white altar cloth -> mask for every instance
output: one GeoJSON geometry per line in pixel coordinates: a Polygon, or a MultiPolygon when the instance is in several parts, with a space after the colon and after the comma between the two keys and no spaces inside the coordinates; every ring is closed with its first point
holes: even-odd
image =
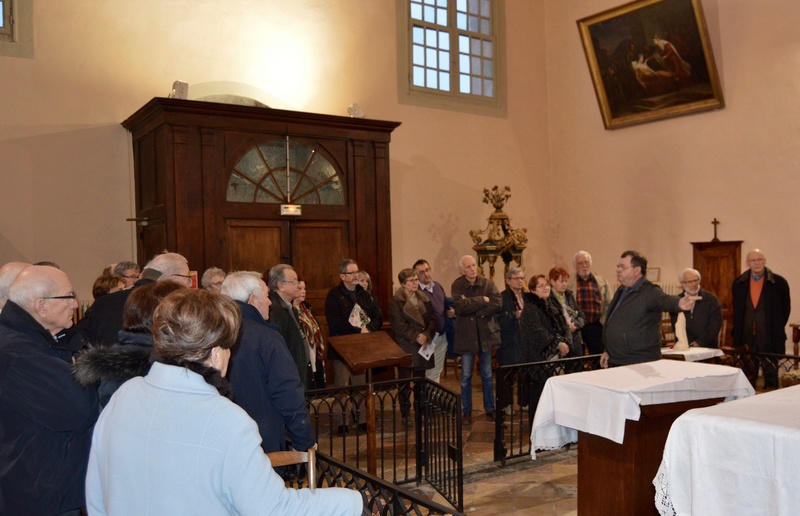
{"type": "Polygon", "coordinates": [[[800,458],[800,385],[724,404],[687,411],[673,423],[665,447],[662,462],[654,483],[656,490],[656,504],[661,514],[673,514],[669,510],[670,503],[678,515],[731,514],[762,515],[795,515],[800,513],[800,477],[797,472],[800,458]]]}
{"type": "Polygon", "coordinates": [[[641,405],[649,405],[715,398],[734,399],[754,395],[754,390],[740,369],[719,365],[663,359],[657,361],[600,370],[549,377],[544,387],[533,421],[531,433],[531,454],[534,461],[536,449],[557,449],[571,442],[577,442],[578,431],[594,434],[622,444],[626,420],[639,421],[641,405]]]}
{"type": "Polygon", "coordinates": [[[671,355],[682,355],[686,361],[694,362],[706,360],[724,355],[723,351],[717,348],[697,347],[691,347],[685,350],[675,350],[669,347],[665,347],[661,349],[662,356],[671,355]]]}

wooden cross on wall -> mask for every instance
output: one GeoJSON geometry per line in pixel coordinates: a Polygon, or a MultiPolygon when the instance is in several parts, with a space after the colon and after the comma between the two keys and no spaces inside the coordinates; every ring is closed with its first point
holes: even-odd
{"type": "Polygon", "coordinates": [[[715,217],[711,222],[714,227],[714,236],[712,240],[712,242],[719,242],[719,240],[717,236],[717,226],[721,223],[715,217]]]}

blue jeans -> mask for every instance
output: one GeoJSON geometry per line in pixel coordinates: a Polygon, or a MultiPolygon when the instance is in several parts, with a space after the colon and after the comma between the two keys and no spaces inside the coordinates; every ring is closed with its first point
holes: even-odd
{"type": "MultiPolygon", "coordinates": [[[[492,383],[492,355],[491,351],[479,351],[478,355],[480,360],[479,367],[483,390],[483,397],[484,409],[486,413],[491,413],[495,411],[492,383]]],[[[464,413],[472,413],[472,390],[471,383],[474,366],[475,353],[470,352],[461,354],[461,389],[463,409],[464,413]]]]}

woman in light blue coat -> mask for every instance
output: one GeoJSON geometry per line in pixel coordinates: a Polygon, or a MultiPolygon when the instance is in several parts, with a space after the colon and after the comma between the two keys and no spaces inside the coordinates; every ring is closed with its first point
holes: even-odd
{"type": "Polygon", "coordinates": [[[319,489],[314,491],[287,489],[262,450],[257,426],[244,411],[228,399],[230,389],[224,378],[230,354],[240,329],[241,317],[237,306],[231,299],[203,290],[179,290],[167,296],[158,307],[153,320],[154,354],[159,358],[146,377],[137,377],[125,383],[115,394],[102,413],[94,432],[86,482],[88,514],[138,515],[147,514],[198,515],[258,514],[361,515],[364,500],[358,491],[336,488],[319,489]]]}

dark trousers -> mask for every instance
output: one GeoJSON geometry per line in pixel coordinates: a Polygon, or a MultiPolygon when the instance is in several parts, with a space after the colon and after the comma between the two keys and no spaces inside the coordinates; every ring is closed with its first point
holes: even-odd
{"type": "Polygon", "coordinates": [[[598,320],[597,322],[587,323],[584,326],[580,331],[584,342],[588,349],[589,354],[600,354],[604,352],[603,335],[603,326],[598,320]]]}

